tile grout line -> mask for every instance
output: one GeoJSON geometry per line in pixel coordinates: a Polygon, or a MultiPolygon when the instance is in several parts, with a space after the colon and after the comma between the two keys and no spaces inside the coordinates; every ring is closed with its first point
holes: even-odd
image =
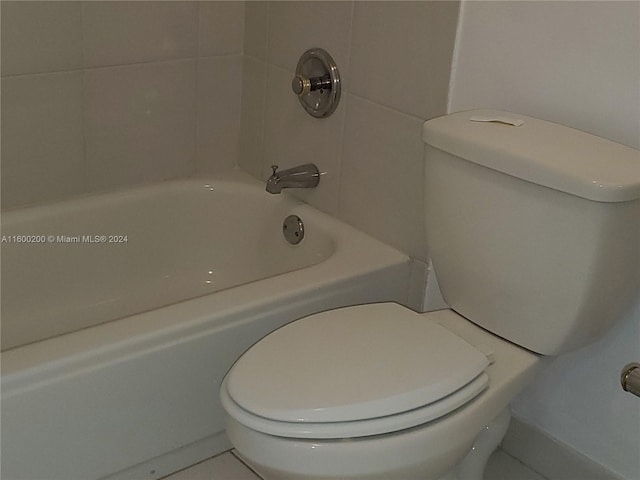
{"type": "Polygon", "coordinates": [[[543,480],[550,480],[550,479],[524,462],[518,458],[515,457],[500,447],[498,447],[498,451],[499,450],[505,455],[509,457],[514,461],[518,463],[521,468],[524,469],[528,470],[532,472],[538,476],[543,480]]]}
{"type": "Polygon", "coordinates": [[[227,452],[230,452],[236,460],[237,460],[244,466],[254,474],[258,479],[263,480],[264,480],[264,478],[250,466],[243,461],[235,452],[235,449],[232,449],[227,452]]]}
{"type": "Polygon", "coordinates": [[[226,450],[206,458],[193,464],[186,466],[185,467],[159,478],[158,480],[171,480],[171,477],[191,468],[219,457],[227,453],[230,453],[230,450],[226,450]]]}

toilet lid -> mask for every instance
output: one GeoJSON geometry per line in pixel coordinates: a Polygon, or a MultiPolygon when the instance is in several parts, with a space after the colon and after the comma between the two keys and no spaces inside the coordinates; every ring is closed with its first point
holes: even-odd
{"type": "Polygon", "coordinates": [[[310,422],[314,423],[356,421],[394,415],[431,404],[455,392],[471,382],[484,371],[489,362],[484,354],[453,333],[426,317],[393,303],[386,303],[343,308],[312,315],[286,325],[255,344],[233,366],[226,378],[226,392],[237,405],[248,412],[266,419],[284,422],[310,422]]]}
{"type": "Polygon", "coordinates": [[[443,399],[425,406],[397,414],[358,421],[332,422],[286,422],[271,420],[252,414],[238,406],[229,396],[225,379],[222,385],[220,395],[221,401],[227,413],[235,420],[249,429],[281,437],[323,439],[341,439],[376,435],[408,429],[418,425],[422,425],[448,414],[472,400],[488,387],[489,380],[487,373],[483,373],[470,383],[443,399]]]}

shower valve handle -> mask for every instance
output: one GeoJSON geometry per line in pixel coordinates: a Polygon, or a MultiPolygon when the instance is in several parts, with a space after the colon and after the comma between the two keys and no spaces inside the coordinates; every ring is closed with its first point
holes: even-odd
{"type": "Polygon", "coordinates": [[[327,90],[331,90],[331,86],[332,84],[330,76],[328,74],[321,77],[308,78],[302,75],[296,75],[291,82],[292,89],[295,94],[299,96],[304,96],[309,94],[314,91],[326,89],[327,90]]]}

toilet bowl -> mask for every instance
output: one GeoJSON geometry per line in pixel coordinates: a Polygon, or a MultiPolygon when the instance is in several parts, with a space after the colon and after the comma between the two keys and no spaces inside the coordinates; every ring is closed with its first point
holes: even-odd
{"type": "Polygon", "coordinates": [[[228,417],[227,434],[239,455],[266,479],[481,480],[486,461],[503,437],[509,422],[509,402],[529,383],[544,359],[579,348],[599,338],[633,303],[639,279],[640,229],[630,227],[640,220],[640,151],[559,125],[507,112],[480,110],[431,119],[424,124],[426,242],[444,300],[451,309],[419,314],[394,303],[345,307],[296,320],[255,343],[230,369],[221,388],[221,398],[228,417]]]}
{"type": "Polygon", "coordinates": [[[465,479],[481,479],[486,461],[503,436],[509,421],[508,403],[530,380],[540,363],[540,357],[490,334],[449,310],[419,314],[392,302],[343,308],[313,315],[289,324],[267,336],[236,363],[223,382],[220,396],[228,416],[227,434],[241,456],[267,479],[430,479],[453,478],[459,469],[465,468],[465,479]],[[422,375],[402,375],[409,367],[422,371],[422,375]],[[291,342],[306,337],[306,342],[291,342]]]}

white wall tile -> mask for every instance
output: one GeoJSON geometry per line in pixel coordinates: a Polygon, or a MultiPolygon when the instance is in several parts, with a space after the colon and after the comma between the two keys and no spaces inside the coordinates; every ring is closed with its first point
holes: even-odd
{"type": "Polygon", "coordinates": [[[345,104],[344,99],[330,118],[318,119],[308,115],[290,88],[291,72],[269,64],[267,74],[263,179],[267,178],[271,172],[269,165],[278,164],[281,170],[300,164],[313,163],[323,172],[319,186],[313,189],[292,189],[288,192],[317,208],[333,215],[337,214],[337,203],[340,168],[340,154],[344,121],[345,104]]]}
{"type": "Polygon", "coordinates": [[[82,11],[80,2],[37,1],[33,2],[15,1],[4,1],[0,3],[1,13],[1,42],[2,76],[41,72],[48,72],[77,69],[82,67],[82,11]]]}
{"type": "Polygon", "coordinates": [[[335,61],[342,75],[348,78],[347,74],[349,55],[349,39],[353,7],[353,2],[336,2],[326,1],[316,2],[294,1],[271,2],[269,8],[269,19],[268,62],[294,72],[300,55],[309,48],[320,47],[328,51],[335,61]]]}
{"type": "Polygon", "coordinates": [[[339,216],[348,223],[397,248],[422,261],[427,261],[427,255],[424,234],[424,215],[423,200],[424,170],[423,147],[421,136],[422,120],[373,103],[350,94],[348,98],[344,145],[341,168],[339,216]]]}
{"type": "Polygon", "coordinates": [[[421,118],[426,119],[445,113],[452,55],[456,32],[459,3],[443,1],[427,2],[355,2],[349,73],[351,77],[350,92],[375,102],[421,118]]]}
{"type": "Polygon", "coordinates": [[[245,171],[258,178],[262,178],[262,170],[264,151],[264,121],[267,67],[264,62],[245,55],[243,59],[242,92],[241,121],[240,137],[238,153],[238,165],[245,171]]]}
{"type": "Polygon", "coordinates": [[[199,56],[206,56],[240,54],[243,50],[244,24],[244,3],[239,1],[207,1],[199,3],[199,56]]]}
{"type": "Polygon", "coordinates": [[[114,187],[161,180],[190,174],[195,170],[196,94],[196,60],[182,60],[170,62],[95,69],[86,71],[86,106],[85,121],[88,185],[91,190],[109,189],[114,187]]]}
{"type": "Polygon", "coordinates": [[[197,171],[202,172],[212,172],[232,169],[236,165],[239,139],[240,127],[242,81],[242,56],[223,56],[200,59],[198,67],[197,128],[197,171]]]}
{"type": "Polygon", "coordinates": [[[198,5],[194,2],[155,1],[151,2],[125,1],[120,2],[108,1],[83,2],[83,21],[85,56],[85,62],[88,67],[94,67],[135,63],[190,57],[197,56],[198,5]]]}
{"type": "Polygon", "coordinates": [[[268,17],[269,3],[262,1],[245,1],[244,30],[244,54],[266,61],[267,49],[268,25],[268,17]]]}
{"type": "MultiPolygon", "coordinates": [[[[246,31],[245,53],[259,59],[263,51],[260,37],[267,30],[266,83],[264,125],[264,154],[260,177],[264,179],[270,174],[269,164],[279,164],[283,169],[309,160],[331,166],[317,190],[290,190],[292,194],[329,213],[339,212],[339,216],[350,223],[422,260],[426,260],[422,212],[422,143],[420,135],[422,120],[446,113],[449,75],[460,2],[293,2],[250,3],[245,9],[246,31]],[[290,78],[301,53],[311,47],[325,47],[337,62],[343,78],[343,101],[334,116],[321,120],[312,119],[305,114],[290,91],[290,78]],[[385,162],[407,162],[389,167],[395,176],[385,181],[385,162]],[[340,205],[336,205],[336,188],[340,189],[340,205]],[[351,69],[354,64],[358,71],[352,74],[351,69]],[[266,26],[263,18],[265,9],[267,13],[266,26]],[[358,97],[348,94],[358,91],[358,97]]],[[[243,95],[242,127],[239,166],[255,175],[256,169],[250,146],[244,143],[250,131],[246,126],[260,124],[260,101],[245,101],[257,93],[245,91],[243,95]]],[[[245,83],[249,69],[254,71],[256,85],[261,81],[260,63],[245,64],[245,83]]]]}
{"type": "MultiPolygon", "coordinates": [[[[69,155],[68,163],[79,162],[80,168],[67,178],[49,174],[48,179],[60,187],[49,192],[16,181],[22,190],[8,187],[3,195],[5,206],[67,195],[74,191],[100,190],[191,174],[198,167],[203,170],[227,169],[236,165],[240,124],[242,80],[242,55],[244,36],[244,2],[109,1],[73,2],[6,2],[2,3],[2,74],[6,76],[63,70],[84,70],[85,93],[81,80],[75,93],[80,102],[80,128],[72,131],[80,135],[78,155],[69,155]],[[203,60],[197,70],[197,55],[203,60]]],[[[24,125],[44,125],[56,112],[36,118],[23,117],[37,114],[36,109],[26,104],[26,109],[12,108],[3,113],[3,151],[6,176],[19,167],[18,175],[41,170],[40,159],[23,156],[6,135],[24,125]]],[[[50,135],[45,130],[25,151],[39,151],[46,158],[47,141],[64,122],[52,122],[50,135]]],[[[69,101],[67,110],[77,105],[69,101]]],[[[70,92],[59,98],[67,99],[70,92]]]]}
{"type": "Polygon", "coordinates": [[[21,76],[2,79],[2,112],[1,116],[2,132],[1,154],[2,158],[2,207],[7,208],[12,206],[49,201],[79,193],[84,190],[84,155],[82,113],[82,72],[72,72],[21,76]]]}

